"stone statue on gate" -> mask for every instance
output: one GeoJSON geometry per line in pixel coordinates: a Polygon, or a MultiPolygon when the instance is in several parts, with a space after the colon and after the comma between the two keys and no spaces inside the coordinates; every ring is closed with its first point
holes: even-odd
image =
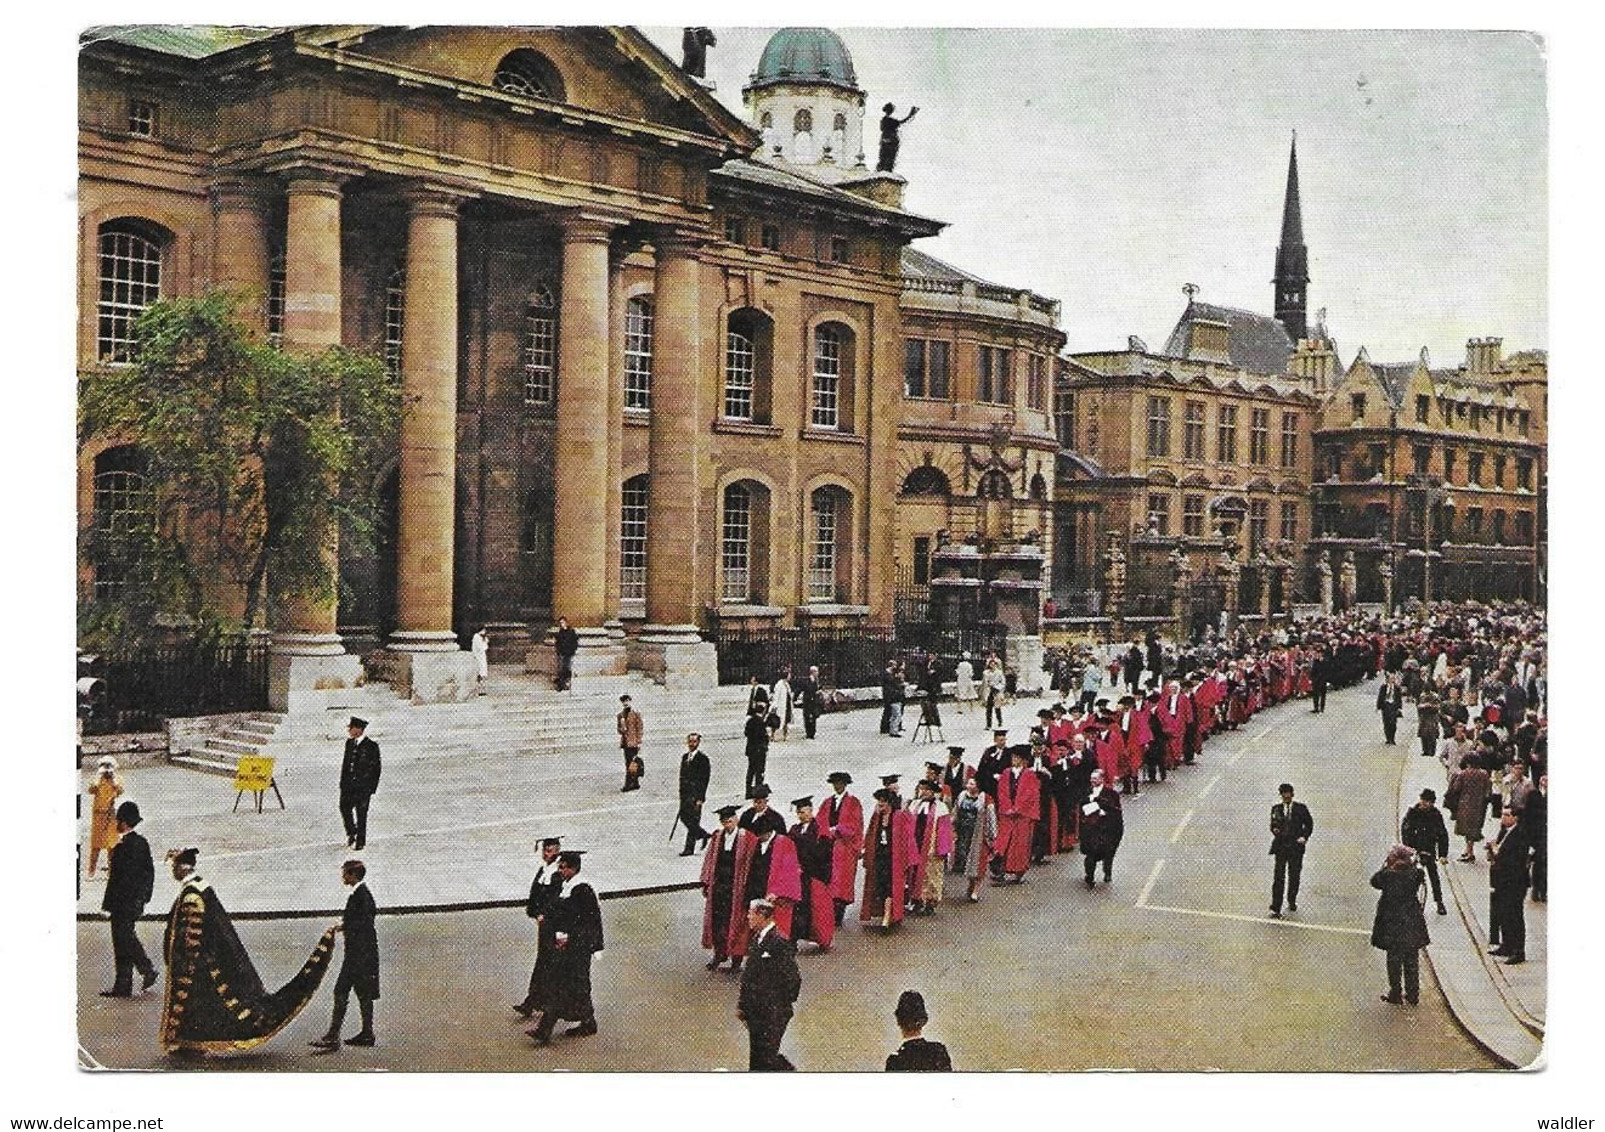
{"type": "Polygon", "coordinates": [[[1319,589],[1321,609],[1324,616],[1330,616],[1334,610],[1333,606],[1334,600],[1333,571],[1330,561],[1324,553],[1317,560],[1316,567],[1319,577],[1319,589]]]}
{"type": "Polygon", "coordinates": [[[711,29],[706,27],[688,27],[683,30],[682,43],[682,69],[689,75],[701,79],[706,77],[706,47],[717,45],[717,40],[711,29]]]}
{"type": "Polygon", "coordinates": [[[883,106],[883,115],[880,125],[880,142],[876,172],[890,172],[894,171],[900,146],[900,130],[903,125],[912,120],[918,112],[918,107],[914,105],[903,119],[895,118],[895,105],[889,102],[883,106]]]}
{"type": "Polygon", "coordinates": [[[1357,601],[1357,569],[1353,550],[1345,550],[1340,566],[1339,575],[1339,590],[1344,610],[1352,609],[1357,601]]]}

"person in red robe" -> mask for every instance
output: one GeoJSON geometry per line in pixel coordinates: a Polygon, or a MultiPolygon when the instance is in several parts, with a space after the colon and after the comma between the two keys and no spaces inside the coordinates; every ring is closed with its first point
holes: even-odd
{"type": "Polygon", "coordinates": [[[1118,781],[1122,776],[1122,769],[1125,759],[1125,750],[1119,729],[1115,725],[1115,718],[1112,712],[1102,710],[1091,730],[1095,760],[1098,766],[1104,773],[1105,781],[1111,782],[1118,781]]]}
{"type": "Polygon", "coordinates": [[[743,899],[747,877],[743,865],[756,838],[750,833],[739,828],[737,818],[739,806],[725,806],[716,811],[722,826],[708,841],[701,877],[701,885],[705,900],[702,947],[713,951],[713,959],[706,965],[713,971],[728,959],[732,970],[739,970],[748,934],[743,899]]]}
{"type": "Polygon", "coordinates": [[[1075,725],[1068,717],[1064,703],[1056,703],[1051,710],[1051,719],[1048,725],[1047,734],[1050,761],[1056,760],[1062,755],[1068,753],[1075,730],[1075,725]]]}
{"type": "Polygon", "coordinates": [[[835,910],[834,919],[837,927],[843,923],[845,908],[855,902],[856,877],[863,848],[864,818],[861,802],[846,790],[853,780],[848,772],[838,771],[828,775],[827,780],[834,792],[819,808],[818,819],[823,833],[831,841],[833,853],[830,888],[835,910]]]}
{"type": "Polygon", "coordinates": [[[1017,745],[1010,748],[1012,767],[999,776],[996,799],[999,831],[994,847],[994,867],[1005,877],[1019,884],[1030,867],[1034,827],[1040,811],[1039,781],[1035,773],[1028,768],[1032,750],[1029,745],[1017,745]]]}
{"type": "Polygon", "coordinates": [[[1181,765],[1184,755],[1186,731],[1191,722],[1192,706],[1189,697],[1184,694],[1179,681],[1171,680],[1157,703],[1154,718],[1165,738],[1165,764],[1168,769],[1174,769],[1181,765]]]}
{"type": "Polygon", "coordinates": [[[1145,752],[1152,737],[1144,713],[1137,709],[1134,695],[1121,696],[1116,717],[1116,728],[1122,739],[1122,759],[1119,773],[1122,780],[1122,793],[1133,795],[1141,793],[1138,781],[1145,752]]]}
{"type": "Polygon", "coordinates": [[[933,915],[943,897],[945,864],[948,855],[952,850],[952,825],[947,804],[938,798],[939,784],[927,780],[916,783],[916,796],[908,811],[913,820],[913,830],[916,847],[910,871],[911,876],[906,892],[909,912],[920,915],[933,915]]]}
{"type": "MultiPolygon", "coordinates": [[[[755,842],[747,861],[745,904],[762,898],[775,906],[774,924],[786,939],[793,939],[793,914],[802,897],[802,880],[795,844],[789,837],[770,829],[765,829],[755,842]]],[[[741,867],[738,848],[738,872],[741,867]]]]}
{"type": "Polygon", "coordinates": [[[906,810],[894,808],[892,792],[883,787],[874,793],[874,805],[863,839],[864,890],[859,915],[860,923],[879,923],[882,928],[890,928],[901,922],[905,913],[906,880],[909,866],[916,852],[913,817],[906,810]]]}
{"type": "Polygon", "coordinates": [[[795,847],[801,875],[801,895],[793,914],[794,942],[813,941],[821,952],[830,951],[836,922],[831,889],[834,843],[828,832],[814,815],[812,796],[792,800],[797,822],[790,827],[788,835],[795,847]]]}

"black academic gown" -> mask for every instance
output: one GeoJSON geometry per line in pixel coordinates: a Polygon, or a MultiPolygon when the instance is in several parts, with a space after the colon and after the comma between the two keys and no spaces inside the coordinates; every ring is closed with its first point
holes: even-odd
{"type": "Polygon", "coordinates": [[[546,913],[546,922],[550,927],[553,942],[551,976],[538,1007],[553,1018],[585,1022],[594,1019],[591,977],[592,954],[603,950],[603,928],[598,898],[589,884],[575,880],[554,898],[546,913]],[[566,944],[559,946],[557,936],[567,934],[566,944]]]}

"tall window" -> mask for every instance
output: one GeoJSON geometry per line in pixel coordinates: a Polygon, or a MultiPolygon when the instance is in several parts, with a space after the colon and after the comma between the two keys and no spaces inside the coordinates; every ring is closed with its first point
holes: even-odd
{"type": "Polygon", "coordinates": [[[1471,484],[1481,486],[1483,474],[1484,455],[1479,452],[1473,452],[1468,455],[1468,477],[1471,484]]]}
{"type": "Polygon", "coordinates": [[[1446,446],[1444,450],[1444,468],[1443,479],[1446,484],[1452,483],[1455,474],[1457,459],[1457,450],[1446,446]]]}
{"type": "Polygon", "coordinates": [[[834,601],[837,596],[837,557],[838,517],[836,492],[829,489],[821,489],[813,492],[811,504],[812,534],[807,582],[807,600],[812,601],[834,601]]]}
{"type": "Polygon", "coordinates": [[[980,366],[978,399],[980,403],[999,404],[1012,404],[1012,358],[1010,349],[982,346],[978,349],[980,366]]]}
{"type": "Polygon", "coordinates": [[[1267,500],[1261,499],[1250,500],[1249,523],[1250,545],[1257,549],[1264,546],[1268,539],[1269,504],[1267,500]]]}
{"type": "Polygon", "coordinates": [[[641,475],[625,481],[622,491],[621,542],[620,548],[621,580],[620,597],[626,600],[644,600],[646,595],[647,555],[647,534],[649,495],[649,481],[647,476],[641,475]]]}
{"type": "Polygon", "coordinates": [[[840,401],[845,341],[843,333],[835,326],[826,324],[816,328],[814,336],[814,355],[812,384],[811,427],[835,430],[840,427],[840,401]]]}
{"type": "Polygon", "coordinates": [[[905,396],[913,398],[923,398],[927,395],[928,381],[926,355],[927,339],[910,338],[905,341],[905,396]]]}
{"type": "Polygon", "coordinates": [[[1169,398],[1149,396],[1148,401],[1147,455],[1151,457],[1168,457],[1170,453],[1170,402],[1169,398]]]}
{"type": "Polygon", "coordinates": [[[831,236],[829,242],[828,254],[830,263],[845,264],[849,262],[849,243],[846,237],[840,236],[831,236]]]}
{"type": "Polygon", "coordinates": [[[1295,413],[1283,413],[1281,421],[1281,465],[1285,468],[1295,467],[1298,461],[1300,416],[1295,413]]]}
{"type": "Polygon", "coordinates": [[[745,242],[745,224],[742,218],[728,215],[724,220],[724,236],[726,241],[731,243],[740,244],[745,242]]]}
{"type": "Polygon", "coordinates": [[[1515,541],[1520,544],[1525,545],[1531,544],[1533,540],[1533,516],[1531,512],[1525,511],[1514,512],[1515,520],[1515,541]]]}
{"type": "Polygon", "coordinates": [[[1482,532],[1483,512],[1482,508],[1474,506],[1467,509],[1465,523],[1467,534],[1474,540],[1481,537],[1482,532]]]}
{"type": "Polygon", "coordinates": [[[910,397],[946,400],[950,397],[950,343],[946,341],[911,338],[906,341],[905,364],[905,394],[910,397]]]}
{"type": "Polygon", "coordinates": [[[1506,513],[1502,509],[1493,511],[1492,520],[1491,539],[1494,544],[1503,544],[1505,540],[1505,527],[1506,513]]]}
{"type": "Polygon", "coordinates": [[[1183,534],[1192,537],[1202,537],[1204,533],[1204,522],[1205,508],[1204,497],[1200,495],[1188,495],[1183,497],[1183,534]]]}
{"type": "Polygon", "coordinates": [[[652,299],[643,296],[630,299],[627,305],[625,332],[625,367],[624,382],[625,406],[627,410],[649,411],[651,407],[651,391],[654,309],[652,299]]]}
{"type": "Polygon", "coordinates": [[[287,288],[287,272],[285,254],[282,247],[276,247],[270,259],[269,266],[266,311],[267,331],[269,343],[276,347],[283,344],[287,288]]]}
{"type": "Polygon", "coordinates": [[[1192,461],[1201,461],[1205,459],[1205,406],[1204,402],[1188,400],[1185,405],[1184,430],[1184,459],[1192,461]]]}
{"type": "Polygon", "coordinates": [[[1221,463],[1237,463],[1236,427],[1237,421],[1237,406],[1221,405],[1218,410],[1217,427],[1217,461],[1221,463]]]}
{"type": "Polygon", "coordinates": [[[398,267],[392,271],[387,282],[385,303],[382,354],[387,371],[393,376],[400,374],[402,368],[404,336],[406,276],[403,268],[398,267]]]}
{"type": "Polygon", "coordinates": [[[727,419],[752,421],[756,368],[756,347],[752,338],[732,325],[727,332],[726,369],[724,400],[724,415],[727,419]]]}
{"type": "Polygon", "coordinates": [[[1042,410],[1046,403],[1046,361],[1041,355],[1028,355],[1027,364],[1027,405],[1034,409],[1042,410]]]}
{"type": "Polygon", "coordinates": [[[1366,409],[1366,397],[1364,393],[1355,393],[1351,395],[1351,404],[1352,416],[1357,421],[1364,417],[1366,409]]]}
{"type": "Polygon", "coordinates": [[[930,575],[931,536],[916,536],[913,540],[913,556],[912,567],[913,581],[915,585],[925,585],[929,583],[930,575]]]}
{"type": "Polygon", "coordinates": [[[1507,459],[1504,455],[1499,454],[1494,456],[1493,468],[1492,485],[1497,488],[1504,488],[1507,459]]]}
{"type": "Polygon", "coordinates": [[[1282,502],[1280,510],[1280,540],[1288,542],[1297,542],[1299,506],[1294,502],[1282,502]]]}
{"type": "Polygon", "coordinates": [[[1168,536],[1170,532],[1170,499],[1168,495],[1160,494],[1151,494],[1148,498],[1148,511],[1150,522],[1154,527],[1159,535],[1168,536]]]}
{"type": "Polygon", "coordinates": [[[1252,409],[1251,414],[1250,443],[1249,458],[1250,463],[1256,465],[1265,465],[1269,463],[1269,412],[1265,409],[1252,409]]]}
{"type": "Polygon", "coordinates": [[[761,247],[767,250],[777,252],[781,249],[781,238],[779,226],[774,224],[764,224],[761,229],[760,238],[761,247]]]}
{"type": "Polygon", "coordinates": [[[1431,403],[1431,396],[1423,393],[1415,396],[1415,422],[1424,424],[1429,422],[1431,403]]]}
{"type": "Polygon", "coordinates": [[[1075,394],[1068,389],[1055,389],[1055,418],[1057,435],[1060,446],[1067,449],[1075,449],[1076,443],[1075,394]]]}
{"type": "Polygon", "coordinates": [[[1428,445],[1416,445],[1413,449],[1413,462],[1415,474],[1426,475],[1430,469],[1431,449],[1428,445]]]}
{"type": "Polygon", "coordinates": [[[1517,487],[1521,489],[1532,489],[1532,483],[1533,461],[1526,457],[1518,457],[1516,464],[1517,487]]]}
{"type": "Polygon", "coordinates": [[[745,485],[739,483],[728,486],[724,493],[724,506],[721,537],[721,597],[724,602],[745,603],[751,599],[751,552],[752,512],[751,493],[745,485]]]}
{"type": "Polygon", "coordinates": [[[95,460],[93,518],[95,530],[94,561],[94,595],[98,600],[117,597],[137,572],[139,551],[154,508],[154,499],[146,477],[146,461],[143,453],[129,445],[103,451],[95,460]]]}
{"type": "Polygon", "coordinates": [[[551,405],[555,399],[557,348],[558,308],[555,297],[549,287],[543,284],[537,287],[526,306],[523,358],[525,404],[532,406],[551,405]]]}
{"type": "Polygon", "coordinates": [[[99,238],[99,287],[97,341],[97,357],[101,362],[120,363],[133,361],[135,348],[133,326],[140,313],[161,296],[162,244],[155,230],[136,221],[119,221],[101,226],[99,238]]]}

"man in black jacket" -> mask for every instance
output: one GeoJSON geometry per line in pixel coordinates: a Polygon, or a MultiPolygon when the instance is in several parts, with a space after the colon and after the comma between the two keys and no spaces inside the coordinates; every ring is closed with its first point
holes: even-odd
{"type": "Polygon", "coordinates": [[[901,1046],[886,1058],[885,1071],[952,1071],[952,1063],[946,1047],[941,1043],[923,1039],[922,1032],[929,1019],[923,996],[916,991],[906,990],[900,996],[893,1014],[903,1039],[901,1046]]]}
{"type": "Polygon", "coordinates": [[[1389,673],[1383,685],[1379,688],[1375,707],[1382,715],[1385,740],[1387,745],[1394,745],[1398,720],[1403,710],[1403,691],[1396,673],[1389,673]]]}
{"type": "Polygon", "coordinates": [[[806,738],[815,739],[818,720],[823,711],[824,704],[823,691],[820,682],[818,666],[811,666],[806,677],[798,681],[794,687],[794,693],[801,710],[806,738]]]}
{"type": "Polygon", "coordinates": [[[1447,862],[1449,839],[1443,815],[1436,806],[1436,793],[1431,789],[1423,789],[1417,804],[1409,808],[1404,814],[1401,825],[1401,843],[1417,851],[1418,859],[1429,879],[1438,914],[1446,914],[1438,868],[1439,861],[1447,862]]]}
{"type": "Polygon", "coordinates": [[[1296,911],[1303,859],[1308,839],[1313,834],[1313,820],[1308,808],[1302,803],[1294,801],[1294,786],[1283,782],[1278,788],[1282,801],[1271,808],[1270,827],[1272,838],[1270,852],[1275,858],[1275,864],[1270,909],[1272,918],[1280,918],[1285,888],[1288,911],[1296,911]]]}
{"type": "Polygon", "coordinates": [[[109,990],[100,992],[102,997],[132,997],[132,973],[137,969],[142,977],[142,990],[150,988],[158,979],[158,973],[138,938],[135,925],[153,894],[154,866],[148,843],[135,829],[142,819],[137,803],[125,801],[116,810],[116,822],[119,840],[109,854],[107,884],[101,908],[109,914],[114,958],[114,986],[109,990]]]}
{"type": "Polygon", "coordinates": [[[711,776],[711,767],[707,755],[700,751],[700,734],[693,732],[686,736],[687,749],[680,763],[678,784],[679,802],[678,821],[686,827],[686,838],[681,856],[692,856],[698,847],[709,840],[710,834],[701,826],[700,817],[711,776]]]}
{"type": "Polygon", "coordinates": [[[537,954],[524,1000],[513,1006],[513,1011],[526,1019],[531,1016],[541,1000],[545,981],[549,978],[553,946],[545,917],[546,910],[560,889],[562,881],[558,866],[561,838],[548,836],[540,842],[541,863],[533,879],[526,907],[526,915],[537,923],[537,954]]]}
{"type": "Polygon", "coordinates": [[[559,854],[559,870],[563,883],[544,914],[550,925],[554,947],[552,974],[547,990],[538,1006],[542,1013],[538,1026],[527,1032],[538,1046],[548,1046],[557,1020],[570,1020],[579,1023],[565,1031],[565,1036],[586,1036],[598,1033],[592,996],[591,964],[594,953],[603,950],[603,927],[598,899],[590,884],[575,880],[581,868],[581,851],[568,850],[559,854]]]}
{"type": "Polygon", "coordinates": [[[1317,653],[1310,668],[1312,713],[1321,713],[1325,710],[1328,686],[1331,676],[1333,661],[1329,649],[1323,646],[1317,653]]]}
{"type": "Polygon", "coordinates": [[[738,999],[738,1018],[745,1023],[749,1036],[749,1071],[792,1070],[796,1067],[778,1050],[793,1013],[793,1006],[800,992],[800,979],[793,943],[778,932],[774,924],[774,905],[763,899],[755,899],[749,903],[748,924],[752,934],[748,960],[743,970],[738,999]]]}
{"type": "Polygon", "coordinates": [[[372,795],[376,792],[381,774],[381,759],[379,745],[364,735],[368,721],[352,716],[348,725],[348,738],[344,748],[339,787],[339,807],[350,847],[361,851],[365,846],[367,818],[372,795]]]}
{"type": "Polygon", "coordinates": [[[1547,774],[1539,777],[1537,786],[1528,796],[1521,815],[1521,821],[1532,847],[1531,870],[1531,898],[1534,902],[1547,903],[1547,774]]]}
{"type": "Polygon", "coordinates": [[[1525,930],[1524,905],[1529,878],[1530,841],[1517,812],[1508,806],[1502,810],[1501,829],[1496,839],[1487,843],[1490,862],[1490,897],[1489,954],[1505,958],[1507,966],[1525,962],[1525,930]]]}
{"type": "Polygon", "coordinates": [[[346,1040],[344,1044],[356,1047],[372,1047],[377,1043],[373,1027],[373,1003],[379,996],[379,956],[376,932],[376,903],[365,883],[365,864],[353,858],[342,865],[342,882],[353,888],[343,911],[341,923],[336,928],[344,937],[344,955],[333,993],[333,1011],[328,1031],[321,1037],[309,1043],[314,1048],[333,1051],[339,1048],[341,1028],[351,993],[356,993],[362,1024],[360,1032],[346,1040]]]}
{"type": "Polygon", "coordinates": [[[768,709],[767,700],[750,705],[744,728],[745,752],[747,767],[745,790],[749,792],[763,783],[770,740],[770,732],[767,721],[768,709]]]}
{"type": "Polygon", "coordinates": [[[557,669],[554,680],[555,689],[561,691],[570,690],[573,677],[573,661],[578,649],[578,636],[576,631],[570,627],[565,617],[558,619],[558,627],[554,635],[554,648],[557,664],[557,669]]]}

